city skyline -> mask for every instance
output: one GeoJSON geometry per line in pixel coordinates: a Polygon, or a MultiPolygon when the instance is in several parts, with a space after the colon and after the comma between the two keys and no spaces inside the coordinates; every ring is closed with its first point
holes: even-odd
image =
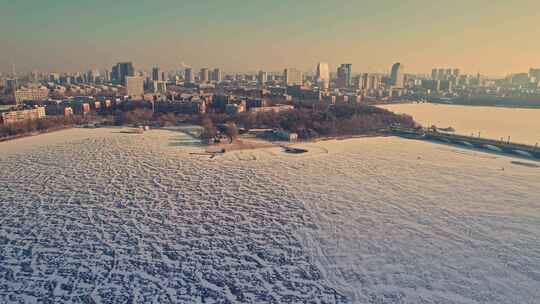
{"type": "Polygon", "coordinates": [[[540,57],[536,55],[540,42],[531,38],[540,32],[536,24],[536,1],[527,1],[496,3],[489,1],[435,3],[417,0],[404,5],[396,1],[369,3],[362,1],[344,1],[339,4],[320,1],[297,1],[293,3],[282,1],[241,1],[190,3],[183,1],[160,0],[149,3],[130,1],[76,3],[60,0],[54,2],[22,0],[6,4],[0,14],[0,36],[5,43],[0,46],[0,72],[11,72],[13,63],[21,73],[33,70],[67,72],[110,68],[115,62],[132,61],[139,67],[159,66],[164,70],[182,69],[187,65],[195,67],[218,66],[226,71],[278,71],[290,66],[303,71],[313,71],[318,61],[329,62],[331,72],[344,62],[352,64],[355,71],[376,72],[388,72],[388,65],[394,62],[406,62],[408,72],[429,74],[434,66],[461,68],[464,72],[472,74],[479,72],[491,76],[502,76],[527,70],[531,67],[540,66],[540,57]]]}

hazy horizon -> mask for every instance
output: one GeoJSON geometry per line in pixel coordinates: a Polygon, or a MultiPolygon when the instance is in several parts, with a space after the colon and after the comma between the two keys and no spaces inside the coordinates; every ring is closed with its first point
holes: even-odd
{"type": "Polygon", "coordinates": [[[292,3],[284,1],[200,1],[196,3],[185,1],[159,0],[150,2],[121,0],[112,2],[97,0],[85,3],[77,3],[65,0],[50,1],[6,0],[0,15],[0,36],[5,43],[0,46],[0,72],[10,72],[14,63],[18,72],[28,72],[32,70],[68,72],[108,68],[120,61],[133,61],[137,69],[158,65],[167,70],[182,68],[182,63],[195,67],[219,67],[227,71],[255,71],[260,69],[278,71],[286,67],[295,67],[306,71],[313,70],[318,61],[329,62],[332,70],[341,63],[352,63],[354,71],[373,72],[388,72],[393,62],[403,62],[407,73],[430,73],[432,68],[460,68],[464,73],[502,76],[510,73],[525,72],[531,67],[540,67],[540,56],[536,55],[540,48],[538,20],[538,2],[529,0],[512,2],[478,0],[473,3],[464,0],[450,1],[445,3],[415,0],[405,4],[398,1],[380,1],[376,3],[364,1],[296,1],[292,3]]]}

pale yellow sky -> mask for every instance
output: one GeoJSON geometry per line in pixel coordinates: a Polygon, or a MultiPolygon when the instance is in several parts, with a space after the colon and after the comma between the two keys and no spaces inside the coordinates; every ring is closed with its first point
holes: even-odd
{"type": "Polygon", "coordinates": [[[126,0],[109,1],[97,0],[81,3],[65,0],[4,0],[0,14],[0,71],[9,71],[13,62],[20,71],[39,70],[74,71],[92,68],[108,68],[117,61],[132,60],[137,67],[146,69],[155,64],[167,69],[181,68],[183,62],[194,67],[220,67],[227,71],[281,70],[285,67],[296,67],[306,71],[313,70],[318,61],[328,61],[333,68],[342,63],[352,63],[354,72],[387,72],[393,62],[402,62],[410,73],[429,73],[433,67],[455,67],[467,72],[494,75],[528,71],[529,67],[540,67],[540,1],[526,0],[509,1],[493,0],[471,0],[438,1],[416,0],[404,1],[390,0],[376,1],[348,0],[326,1],[319,0],[275,1],[249,0],[212,1],[158,0],[154,1],[126,0]]]}

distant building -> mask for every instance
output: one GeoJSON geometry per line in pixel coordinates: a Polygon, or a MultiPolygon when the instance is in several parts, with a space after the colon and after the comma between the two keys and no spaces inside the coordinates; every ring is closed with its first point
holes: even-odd
{"type": "Polygon", "coordinates": [[[220,94],[218,95],[214,95],[212,101],[211,105],[212,109],[222,112],[226,110],[226,105],[234,103],[234,99],[233,96],[229,95],[224,95],[220,94]]]}
{"type": "Polygon", "coordinates": [[[227,104],[225,110],[225,112],[229,115],[235,115],[246,111],[246,103],[247,102],[243,101],[238,104],[227,104]]]}
{"type": "Polygon", "coordinates": [[[381,85],[382,80],[380,76],[375,74],[365,74],[365,77],[367,77],[366,81],[366,85],[365,89],[368,90],[378,90],[381,85]]]}
{"type": "Polygon", "coordinates": [[[367,84],[367,80],[368,74],[366,73],[359,75],[357,79],[356,77],[356,87],[361,90],[366,90],[367,84]]]}
{"type": "Polygon", "coordinates": [[[255,107],[250,109],[249,111],[252,113],[275,112],[276,113],[287,111],[291,111],[294,110],[294,106],[288,105],[275,105],[277,106],[263,107],[255,107]]]}
{"type": "Polygon", "coordinates": [[[9,124],[29,120],[38,119],[42,118],[46,116],[45,107],[34,107],[36,108],[29,109],[11,110],[0,112],[0,117],[1,123],[5,124],[9,124]]]}
{"type": "Polygon", "coordinates": [[[284,70],[284,76],[286,85],[290,86],[295,85],[302,85],[303,83],[303,73],[300,71],[296,69],[292,68],[288,68],[284,70]]]}
{"type": "Polygon", "coordinates": [[[154,93],[158,93],[165,94],[167,91],[167,83],[164,81],[153,81],[152,84],[152,88],[154,92],[154,93]]]}
{"type": "Polygon", "coordinates": [[[191,114],[202,114],[206,112],[206,104],[205,99],[193,98],[188,100],[174,101],[164,101],[156,103],[156,112],[167,113],[176,112],[174,113],[191,114]]]}
{"type": "Polygon", "coordinates": [[[93,97],[88,97],[80,96],[82,97],[77,97],[72,100],[67,101],[61,104],[66,107],[70,107],[75,114],[80,115],[84,115],[89,114],[93,106],[95,109],[96,101],[93,97]]]}
{"type": "Polygon", "coordinates": [[[352,64],[342,64],[337,70],[337,80],[336,84],[338,88],[350,88],[352,85],[352,64]]]}
{"type": "Polygon", "coordinates": [[[159,81],[160,79],[160,71],[159,67],[155,66],[157,67],[153,67],[152,72],[152,81],[159,81]]]}
{"type": "Polygon", "coordinates": [[[400,63],[396,63],[392,66],[391,75],[391,83],[393,87],[399,88],[403,88],[405,84],[404,75],[404,68],[402,64],[400,63]]]}
{"type": "Polygon", "coordinates": [[[515,85],[527,85],[530,81],[529,74],[527,73],[519,73],[517,74],[513,74],[511,77],[511,83],[515,85]]]}
{"type": "Polygon", "coordinates": [[[129,97],[134,99],[141,98],[144,94],[144,78],[139,76],[128,76],[130,77],[126,77],[126,92],[129,97]]]}
{"type": "Polygon", "coordinates": [[[17,79],[13,78],[11,79],[5,79],[4,84],[5,92],[8,94],[14,95],[14,94],[18,87],[17,86],[17,79]]]}
{"type": "Polygon", "coordinates": [[[453,81],[449,80],[442,80],[438,82],[440,83],[439,88],[442,91],[448,92],[452,92],[453,90],[453,81]]]}
{"type": "Polygon", "coordinates": [[[336,101],[337,99],[335,95],[328,95],[323,98],[324,103],[329,104],[336,104],[336,101]]]}
{"type": "Polygon", "coordinates": [[[209,69],[207,68],[202,68],[200,71],[200,78],[199,76],[200,82],[204,83],[209,82],[209,69]]]}
{"type": "Polygon", "coordinates": [[[431,79],[434,80],[438,80],[438,69],[434,68],[433,70],[432,68],[431,79]]]}
{"type": "MultiPolygon", "coordinates": [[[[98,70],[94,69],[95,70],[90,70],[86,73],[85,78],[86,78],[84,82],[87,83],[96,83],[100,76],[100,74],[98,70]]],[[[51,82],[58,82],[60,78],[60,75],[57,73],[51,73],[49,76],[51,82]]]]}
{"type": "Polygon", "coordinates": [[[66,102],[58,100],[49,100],[44,103],[46,115],[49,116],[54,115],[52,116],[59,115],[65,116],[68,115],[73,114],[73,111],[66,102]]]}
{"type": "Polygon", "coordinates": [[[193,83],[194,81],[194,76],[192,68],[186,68],[184,74],[185,82],[188,83],[193,83]]]}
{"type": "Polygon", "coordinates": [[[267,72],[260,70],[262,71],[259,71],[257,80],[258,80],[259,85],[261,85],[261,86],[267,83],[268,81],[268,76],[267,72]]]}
{"type": "Polygon", "coordinates": [[[427,90],[429,90],[432,92],[436,92],[440,91],[441,87],[441,81],[439,80],[422,80],[422,87],[427,90]]]}
{"type": "Polygon", "coordinates": [[[454,68],[455,69],[449,68],[433,68],[432,71],[431,79],[434,80],[451,80],[456,81],[461,76],[461,72],[460,69],[454,68]]]}
{"type": "Polygon", "coordinates": [[[460,85],[466,86],[470,85],[470,79],[469,75],[460,75],[457,80],[456,83],[460,85]]]}
{"type": "Polygon", "coordinates": [[[114,82],[115,82],[122,85],[126,85],[126,78],[131,76],[135,76],[135,71],[132,63],[130,62],[122,62],[124,63],[119,63],[115,66],[112,69],[112,75],[114,82]]]}
{"type": "Polygon", "coordinates": [[[320,90],[312,90],[311,88],[303,86],[297,85],[293,86],[288,86],[287,89],[287,94],[297,99],[302,100],[310,100],[314,102],[319,101],[322,99],[322,95],[320,90]]]}
{"type": "Polygon", "coordinates": [[[45,87],[41,86],[32,86],[28,88],[22,88],[18,90],[15,91],[14,96],[17,104],[21,104],[25,101],[42,101],[47,99],[49,95],[49,89],[45,87]]]}
{"type": "Polygon", "coordinates": [[[534,77],[536,82],[540,81],[540,68],[531,68],[529,71],[529,75],[532,79],[534,77]]]}
{"type": "Polygon", "coordinates": [[[317,66],[316,82],[317,82],[320,88],[324,89],[328,89],[329,87],[330,79],[329,68],[328,63],[323,62],[319,62],[317,66]]]}
{"type": "Polygon", "coordinates": [[[349,103],[349,96],[347,95],[340,95],[336,96],[336,103],[339,104],[345,104],[349,103]]]}
{"type": "Polygon", "coordinates": [[[435,80],[442,80],[446,78],[446,70],[443,68],[439,68],[438,71],[438,76],[437,74],[438,78],[435,80]]]}
{"type": "Polygon", "coordinates": [[[221,69],[217,68],[216,67],[213,71],[212,75],[212,79],[211,80],[217,83],[218,83],[222,82],[223,78],[223,77],[221,69]]]}
{"type": "Polygon", "coordinates": [[[258,98],[252,98],[247,100],[246,105],[247,109],[253,108],[256,107],[264,107],[268,105],[268,101],[266,99],[258,98]]]}

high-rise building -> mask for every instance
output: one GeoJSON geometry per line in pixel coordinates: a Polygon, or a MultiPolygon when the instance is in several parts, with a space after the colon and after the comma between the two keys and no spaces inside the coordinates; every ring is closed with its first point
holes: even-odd
{"type": "Polygon", "coordinates": [[[323,62],[319,62],[317,66],[317,71],[316,80],[319,85],[320,88],[327,89],[329,88],[330,79],[329,68],[328,63],[323,62]]]}
{"type": "Polygon", "coordinates": [[[352,83],[352,64],[341,64],[341,65],[337,70],[337,87],[342,88],[350,88],[352,83]]]}
{"type": "Polygon", "coordinates": [[[445,73],[447,72],[445,72],[446,70],[442,68],[439,68],[438,71],[438,76],[437,80],[444,80],[446,78],[445,73]]]}
{"type": "Polygon", "coordinates": [[[439,76],[438,78],[438,69],[434,68],[436,69],[432,69],[432,71],[431,76],[432,80],[438,80],[439,76]]]}
{"type": "Polygon", "coordinates": [[[134,76],[135,74],[135,70],[132,63],[130,62],[126,62],[124,63],[120,63],[119,72],[120,70],[120,82],[123,84],[127,83],[126,82],[126,78],[129,77],[134,76]]]}
{"type": "Polygon", "coordinates": [[[119,63],[115,66],[113,68],[113,80],[117,83],[124,85],[126,85],[126,77],[134,76],[135,75],[135,71],[132,63],[130,62],[122,62],[124,63],[119,63]]]}
{"type": "Polygon", "coordinates": [[[209,69],[207,68],[202,68],[200,71],[200,82],[204,83],[209,82],[209,69]]]}
{"type": "Polygon", "coordinates": [[[159,67],[155,66],[157,67],[153,67],[152,72],[152,81],[159,81],[160,79],[160,72],[159,67]]]}
{"type": "MultiPolygon", "coordinates": [[[[99,71],[94,69],[95,70],[90,70],[84,75],[86,84],[87,83],[95,83],[100,76],[100,75],[99,71]]],[[[58,82],[60,77],[61,76],[57,73],[50,73],[49,77],[51,82],[58,82]]]]}
{"type": "Polygon", "coordinates": [[[217,68],[216,67],[213,71],[212,76],[212,81],[214,81],[218,83],[222,82],[222,73],[221,69],[217,68]]]}
{"type": "Polygon", "coordinates": [[[17,79],[15,78],[11,78],[13,79],[6,79],[5,82],[5,87],[6,91],[10,94],[14,94],[14,93],[18,87],[17,83],[17,79]]]}
{"type": "Polygon", "coordinates": [[[153,81],[152,84],[152,88],[154,92],[155,93],[159,93],[163,94],[167,93],[167,83],[164,81],[153,81]]]}
{"type": "Polygon", "coordinates": [[[460,69],[444,68],[434,68],[432,71],[432,75],[431,79],[434,80],[455,80],[459,77],[461,73],[460,69]]]}
{"type": "Polygon", "coordinates": [[[114,65],[111,70],[110,81],[114,83],[120,83],[120,78],[119,67],[118,65],[114,65]]]}
{"type": "Polygon", "coordinates": [[[511,83],[517,85],[525,85],[529,83],[530,81],[529,73],[517,73],[519,74],[515,74],[511,75],[511,83]]]}
{"type": "Polygon", "coordinates": [[[447,68],[445,74],[447,79],[451,78],[453,75],[453,70],[451,68],[447,68]]]}
{"type": "Polygon", "coordinates": [[[470,76],[468,75],[460,75],[457,80],[455,84],[467,86],[470,85],[470,76]]]}
{"type": "Polygon", "coordinates": [[[364,73],[358,77],[358,81],[357,85],[358,89],[367,91],[374,90],[378,89],[381,81],[381,78],[378,76],[380,75],[364,73]]]}
{"type": "Polygon", "coordinates": [[[423,80],[421,81],[421,85],[424,89],[429,90],[433,93],[439,92],[441,87],[441,80],[434,79],[432,80],[423,80]]]}
{"type": "Polygon", "coordinates": [[[540,81],[540,68],[530,68],[529,72],[529,76],[532,78],[535,78],[536,81],[540,81]]]}
{"type": "Polygon", "coordinates": [[[296,69],[292,68],[288,68],[284,70],[284,76],[286,85],[290,86],[295,85],[302,85],[303,83],[303,73],[300,71],[296,69]]]}
{"type": "Polygon", "coordinates": [[[403,88],[405,84],[404,73],[404,68],[402,64],[400,63],[396,63],[392,66],[391,75],[391,82],[392,86],[399,88],[403,88]]]}
{"type": "Polygon", "coordinates": [[[366,87],[367,90],[378,90],[381,83],[381,78],[380,76],[375,74],[370,74],[372,75],[364,74],[367,76],[366,87]]]}
{"type": "Polygon", "coordinates": [[[129,97],[134,99],[141,98],[143,98],[142,97],[144,93],[144,78],[139,76],[127,76],[126,79],[126,92],[129,97]]]}
{"type": "Polygon", "coordinates": [[[355,80],[356,87],[361,90],[364,90],[366,88],[367,82],[367,75],[365,74],[360,74],[355,80]]]}
{"type": "Polygon", "coordinates": [[[257,80],[258,80],[259,85],[263,85],[267,83],[268,81],[268,76],[267,72],[260,70],[262,71],[259,71],[257,80]]]}
{"type": "Polygon", "coordinates": [[[439,81],[439,90],[447,92],[452,92],[453,88],[453,81],[449,80],[445,80],[443,81],[439,81]]]}
{"type": "Polygon", "coordinates": [[[194,77],[192,68],[186,68],[184,72],[184,76],[186,84],[187,83],[193,83],[194,81],[194,77]]]}

